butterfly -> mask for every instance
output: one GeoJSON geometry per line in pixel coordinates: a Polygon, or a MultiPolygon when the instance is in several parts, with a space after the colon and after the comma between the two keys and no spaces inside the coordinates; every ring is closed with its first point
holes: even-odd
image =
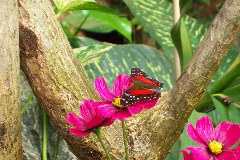
{"type": "Polygon", "coordinates": [[[160,90],[163,86],[163,83],[161,83],[155,79],[153,78],[146,78],[149,76],[144,72],[142,71],[138,68],[132,68],[131,71],[131,78],[132,84],[124,93],[121,98],[121,100],[120,102],[122,106],[127,106],[135,104],[142,100],[147,101],[152,100],[161,96],[161,93],[159,93],[159,88],[160,90]]]}

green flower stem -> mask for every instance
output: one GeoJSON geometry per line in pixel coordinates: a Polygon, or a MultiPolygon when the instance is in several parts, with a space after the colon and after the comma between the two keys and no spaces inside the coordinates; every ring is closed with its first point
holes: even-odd
{"type": "Polygon", "coordinates": [[[106,157],[107,160],[111,160],[109,153],[104,144],[102,139],[101,128],[98,128],[94,130],[94,132],[97,136],[99,140],[104,151],[105,151],[106,157]]]}
{"type": "Polygon", "coordinates": [[[125,122],[126,121],[122,120],[122,124],[123,134],[124,141],[125,151],[125,155],[126,153],[125,158],[127,160],[129,160],[128,149],[127,138],[126,131],[125,122]]]}
{"type": "Polygon", "coordinates": [[[48,121],[47,114],[43,109],[43,135],[42,150],[42,158],[43,160],[47,160],[48,159],[47,154],[48,148],[47,150],[48,140],[48,121]]]}
{"type": "Polygon", "coordinates": [[[54,158],[52,159],[57,160],[58,152],[59,145],[60,137],[58,133],[57,138],[57,140],[54,151],[54,158]]]}
{"type": "Polygon", "coordinates": [[[216,97],[220,96],[219,97],[227,96],[223,94],[212,94],[212,96],[216,97]]]}
{"type": "Polygon", "coordinates": [[[34,94],[32,93],[34,92],[31,92],[28,97],[27,101],[26,102],[22,108],[21,110],[21,114],[23,114],[27,108],[32,99],[34,94]]]}

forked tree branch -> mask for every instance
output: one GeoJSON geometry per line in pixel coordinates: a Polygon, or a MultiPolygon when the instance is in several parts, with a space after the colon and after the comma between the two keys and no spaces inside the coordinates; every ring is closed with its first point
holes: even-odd
{"type": "MultiPolygon", "coordinates": [[[[66,122],[65,118],[66,114],[72,111],[77,111],[79,105],[84,98],[89,98],[99,100],[97,95],[80,65],[76,60],[64,34],[57,20],[49,2],[45,0],[30,1],[26,0],[19,0],[20,20],[20,36],[21,58],[21,65],[37,97],[42,104],[60,133],[67,142],[75,155],[80,158],[87,159],[102,159],[104,156],[95,143],[95,137],[91,136],[87,138],[81,139],[74,137],[67,133],[69,126],[66,122]]],[[[201,96],[206,89],[210,81],[240,30],[240,1],[236,0],[228,0],[219,12],[204,39],[197,50],[189,65],[170,92],[165,96],[160,99],[160,103],[152,110],[143,112],[143,114],[135,116],[135,118],[128,121],[131,153],[137,157],[143,159],[164,159],[170,149],[180,134],[187,120],[201,96]]],[[[115,123],[114,125],[105,129],[106,139],[111,150],[112,155],[116,158],[122,159],[124,158],[122,143],[118,141],[121,136],[121,130],[119,130],[119,124],[115,123]]]]}

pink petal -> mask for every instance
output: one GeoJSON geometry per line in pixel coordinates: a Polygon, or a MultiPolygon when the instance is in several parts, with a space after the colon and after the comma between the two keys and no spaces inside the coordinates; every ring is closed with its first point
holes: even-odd
{"type": "Polygon", "coordinates": [[[215,160],[237,160],[234,155],[233,151],[229,150],[226,150],[221,153],[221,154],[213,156],[215,157],[215,160]]]}
{"type": "Polygon", "coordinates": [[[131,79],[130,77],[123,74],[120,74],[116,79],[113,86],[113,90],[116,97],[121,97],[122,95],[127,89],[131,84],[131,79]]]}
{"type": "Polygon", "coordinates": [[[112,115],[112,118],[115,119],[119,120],[123,120],[132,116],[132,114],[126,109],[121,109],[123,110],[119,110],[112,115]]]}
{"type": "Polygon", "coordinates": [[[85,126],[90,129],[96,128],[100,126],[99,125],[103,122],[104,119],[102,115],[98,114],[99,115],[94,116],[92,120],[86,123],[85,126]]]}
{"type": "Polygon", "coordinates": [[[84,120],[77,116],[72,112],[70,113],[66,116],[66,118],[67,122],[76,128],[78,128],[78,129],[83,131],[86,130],[86,127],[84,126],[85,122],[84,120]]]}
{"type": "Polygon", "coordinates": [[[93,103],[95,103],[91,100],[85,100],[83,104],[81,104],[80,109],[80,113],[84,120],[87,122],[91,121],[96,114],[95,107],[94,105],[93,107],[93,103]]]}
{"type": "Polygon", "coordinates": [[[206,143],[199,135],[197,130],[196,132],[196,130],[193,126],[192,124],[188,124],[187,127],[187,132],[190,137],[195,141],[199,143],[205,145],[209,145],[207,144],[206,143]]]}
{"type": "Polygon", "coordinates": [[[215,139],[219,142],[224,144],[224,148],[227,149],[234,145],[240,138],[240,126],[238,124],[234,124],[230,122],[225,122],[225,121],[221,123],[216,127],[216,129],[215,133],[216,131],[215,139]]]}
{"type": "Polygon", "coordinates": [[[108,87],[104,79],[105,78],[96,78],[94,82],[95,87],[102,99],[109,101],[112,101],[115,97],[111,92],[108,87]]]}
{"type": "Polygon", "coordinates": [[[155,99],[149,101],[145,101],[145,103],[143,103],[143,108],[146,109],[150,109],[156,105],[158,101],[159,98],[155,98],[155,99]]]}
{"type": "Polygon", "coordinates": [[[143,104],[136,103],[138,104],[135,104],[131,106],[129,106],[127,107],[130,113],[133,114],[137,114],[143,110],[143,104]]]}
{"type": "Polygon", "coordinates": [[[191,151],[192,157],[193,155],[194,160],[211,160],[211,156],[212,157],[208,150],[208,147],[204,146],[197,147],[192,146],[185,148],[190,151],[191,151]]]}
{"type": "Polygon", "coordinates": [[[101,126],[109,126],[115,121],[111,116],[110,118],[106,118],[103,122],[101,126]]]}
{"type": "Polygon", "coordinates": [[[88,136],[91,132],[93,130],[81,131],[77,129],[70,129],[69,131],[70,133],[80,137],[88,136]]]}
{"type": "Polygon", "coordinates": [[[114,105],[110,103],[109,105],[109,103],[105,103],[105,105],[103,102],[103,104],[98,106],[98,108],[102,116],[107,118],[112,116],[116,111],[117,113],[117,110],[114,105]]]}
{"type": "Polygon", "coordinates": [[[199,135],[207,144],[214,139],[214,128],[212,123],[209,117],[207,116],[201,118],[197,121],[196,125],[196,129],[199,135]]]}
{"type": "Polygon", "coordinates": [[[194,159],[191,153],[189,155],[185,150],[181,150],[179,151],[183,154],[184,160],[194,160],[194,159]]]}

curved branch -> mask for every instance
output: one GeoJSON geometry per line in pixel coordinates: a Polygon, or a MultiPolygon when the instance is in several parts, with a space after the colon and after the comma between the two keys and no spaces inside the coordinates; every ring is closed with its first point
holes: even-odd
{"type": "MultiPolygon", "coordinates": [[[[95,143],[93,137],[81,139],[72,136],[67,133],[69,126],[66,122],[65,115],[71,111],[76,111],[84,98],[89,98],[99,100],[83,69],[76,60],[69,45],[65,36],[58,23],[49,1],[45,0],[38,0],[38,2],[25,0],[20,0],[19,6],[20,14],[20,36],[21,58],[21,65],[35,93],[47,112],[60,133],[65,139],[76,156],[80,158],[89,159],[102,159],[104,156],[95,143]]],[[[148,159],[164,159],[171,147],[180,135],[184,125],[202,94],[206,89],[212,77],[218,68],[221,61],[240,31],[240,1],[236,0],[228,0],[225,4],[217,16],[189,65],[170,92],[161,98],[160,102],[153,110],[147,111],[131,120],[128,120],[130,145],[131,153],[139,158],[148,159]]],[[[121,131],[117,122],[115,124],[104,129],[109,146],[116,158],[122,159],[123,155],[122,143],[118,139],[121,135],[121,131]]]]}

